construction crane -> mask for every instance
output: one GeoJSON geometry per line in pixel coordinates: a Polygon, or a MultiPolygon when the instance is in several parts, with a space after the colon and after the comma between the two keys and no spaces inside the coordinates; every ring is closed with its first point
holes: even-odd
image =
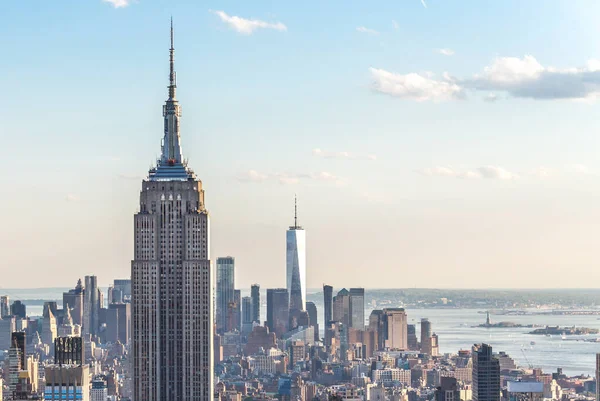
{"type": "Polygon", "coordinates": [[[521,351],[529,367],[529,368],[533,370],[534,367],[533,366],[529,361],[527,357],[523,348],[521,348],[521,351]]]}

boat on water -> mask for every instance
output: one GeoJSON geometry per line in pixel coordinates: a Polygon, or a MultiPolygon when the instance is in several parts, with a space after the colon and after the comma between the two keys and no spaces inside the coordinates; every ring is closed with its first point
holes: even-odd
{"type": "Polygon", "coordinates": [[[532,346],[534,346],[536,344],[535,341],[531,341],[530,344],[532,346]]]}
{"type": "Polygon", "coordinates": [[[561,334],[561,339],[563,340],[567,340],[565,339],[567,338],[564,332],[561,334]]]}

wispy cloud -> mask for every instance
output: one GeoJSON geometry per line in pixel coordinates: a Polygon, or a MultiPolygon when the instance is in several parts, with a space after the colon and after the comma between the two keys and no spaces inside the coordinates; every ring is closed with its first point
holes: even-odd
{"type": "Polygon", "coordinates": [[[442,55],[448,56],[452,56],[455,54],[454,50],[447,48],[442,48],[440,49],[436,49],[436,52],[442,55]]]}
{"type": "Polygon", "coordinates": [[[391,72],[382,69],[370,68],[372,80],[371,86],[374,91],[396,97],[410,99],[418,101],[439,101],[459,99],[463,97],[463,88],[454,81],[449,75],[445,75],[441,80],[433,78],[430,74],[425,74],[411,73],[404,75],[391,72]]]}
{"type": "Polygon", "coordinates": [[[505,93],[512,97],[545,100],[561,99],[591,101],[600,97],[600,60],[591,60],[583,67],[561,69],[543,66],[532,56],[524,56],[523,58],[509,57],[500,57],[496,59],[480,73],[466,79],[453,78],[445,72],[442,79],[436,79],[430,74],[413,73],[403,74],[390,72],[383,69],[369,68],[373,79],[372,89],[392,96],[420,101],[430,100],[437,101],[462,99],[468,91],[482,91],[490,94],[486,101],[495,101],[498,92],[505,93]]]}
{"type": "Polygon", "coordinates": [[[287,26],[280,22],[270,22],[254,19],[248,19],[237,16],[231,16],[224,12],[218,10],[216,11],[210,11],[220,18],[222,22],[226,23],[229,27],[242,34],[246,35],[250,35],[258,29],[271,29],[279,31],[287,31],[287,26]]]}
{"type": "Polygon", "coordinates": [[[379,32],[373,29],[368,28],[363,26],[360,26],[355,29],[359,32],[375,35],[379,35],[379,32]]]}
{"type": "Polygon", "coordinates": [[[398,21],[392,20],[392,25],[395,30],[399,29],[399,24],[396,22],[398,21]]]}
{"type": "Polygon", "coordinates": [[[102,0],[103,2],[111,4],[114,8],[121,8],[126,7],[132,3],[132,1],[130,0],[102,0]]]}
{"type": "Polygon", "coordinates": [[[426,4],[425,0],[421,0],[421,4],[422,4],[424,8],[427,8],[427,4],[426,4]]]}
{"type": "Polygon", "coordinates": [[[437,176],[450,177],[464,179],[482,179],[513,180],[518,178],[518,175],[498,166],[493,166],[489,165],[471,169],[458,169],[451,167],[439,166],[417,170],[418,173],[429,176],[437,176]]]}
{"type": "Polygon", "coordinates": [[[65,200],[68,202],[78,202],[80,201],[80,197],[77,195],[70,193],[66,195],[65,200]]]}
{"type": "Polygon", "coordinates": [[[256,183],[269,182],[277,182],[283,185],[292,185],[300,183],[302,181],[317,181],[330,182],[340,186],[346,184],[346,180],[331,173],[324,171],[312,173],[291,173],[287,172],[269,173],[264,173],[254,170],[250,170],[240,174],[236,177],[238,181],[247,183],[252,182],[256,183]]]}
{"type": "Polygon", "coordinates": [[[492,103],[497,101],[498,100],[498,96],[494,93],[489,93],[484,97],[484,101],[492,103]]]}
{"type": "Polygon", "coordinates": [[[342,151],[344,152],[335,152],[327,151],[317,148],[312,150],[313,156],[318,157],[329,159],[338,159],[361,160],[377,160],[377,156],[373,154],[356,154],[348,152],[342,151]]]}

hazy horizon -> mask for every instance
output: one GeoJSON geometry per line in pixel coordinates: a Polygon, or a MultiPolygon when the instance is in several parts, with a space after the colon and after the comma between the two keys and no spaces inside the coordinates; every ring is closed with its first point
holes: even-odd
{"type": "Polygon", "coordinates": [[[9,62],[0,63],[0,83],[7,94],[0,99],[0,134],[5,152],[0,184],[6,189],[0,200],[0,262],[3,287],[74,286],[78,278],[94,273],[104,288],[115,278],[129,277],[133,248],[133,216],[137,211],[142,181],[159,153],[163,127],[161,108],[167,95],[170,15],[174,17],[178,96],[183,110],[181,132],[183,153],[203,183],[211,219],[211,259],[228,254],[236,258],[236,287],[247,288],[256,281],[263,288],[285,287],[285,231],[293,222],[294,193],[298,195],[300,224],[307,230],[307,287],[319,287],[324,282],[338,287],[395,288],[489,289],[584,288],[600,281],[598,254],[600,218],[600,105],[600,49],[597,1],[494,2],[461,4],[440,1],[350,2],[343,6],[312,0],[302,3],[71,0],[64,2],[41,2],[33,9],[16,2],[4,3],[0,39],[9,62]]]}

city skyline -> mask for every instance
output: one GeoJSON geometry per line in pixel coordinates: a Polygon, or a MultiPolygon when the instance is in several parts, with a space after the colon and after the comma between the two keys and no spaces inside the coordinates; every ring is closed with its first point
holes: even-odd
{"type": "Polygon", "coordinates": [[[12,3],[4,5],[7,22],[0,29],[11,62],[0,65],[0,79],[10,96],[0,100],[0,118],[5,145],[15,151],[7,152],[7,163],[21,167],[1,180],[16,194],[0,199],[0,215],[10,228],[0,235],[3,265],[11,268],[2,281],[6,288],[23,287],[15,271],[31,271],[28,287],[63,286],[59,278],[40,275],[43,269],[61,269],[65,276],[82,277],[102,271],[98,284],[104,288],[112,277],[127,277],[133,252],[131,214],[137,206],[135,183],[154,160],[160,121],[155,109],[164,96],[159,83],[166,73],[160,56],[165,42],[159,30],[173,13],[185,51],[179,64],[186,86],[180,97],[189,111],[183,123],[186,153],[210,190],[213,217],[212,256],[236,256],[238,288],[248,288],[256,281],[264,288],[285,287],[285,240],[283,234],[291,217],[289,202],[298,192],[303,224],[311,230],[307,242],[307,289],[317,288],[345,273],[348,287],[382,288],[376,278],[387,275],[386,287],[424,287],[414,271],[430,271],[427,288],[587,287],[600,279],[595,263],[598,184],[597,80],[600,51],[594,40],[600,33],[592,17],[600,5],[589,0],[570,4],[551,0],[542,7],[513,0],[491,5],[459,6],[436,1],[385,2],[376,5],[354,2],[340,10],[333,4],[314,3],[313,15],[293,5],[168,2],[96,2],[45,3],[31,11],[12,3]],[[99,248],[110,250],[91,260],[85,257],[99,248]],[[567,269],[578,269],[588,280],[564,273],[567,269]],[[537,19],[541,30],[531,33],[528,21],[537,19]],[[40,179],[39,172],[61,177],[61,181],[40,179]],[[564,78],[568,91],[556,87],[564,78]],[[30,29],[36,24],[44,36],[30,29]],[[36,252],[26,252],[33,241],[36,252]],[[579,21],[567,28],[564,21],[579,21]]]}

